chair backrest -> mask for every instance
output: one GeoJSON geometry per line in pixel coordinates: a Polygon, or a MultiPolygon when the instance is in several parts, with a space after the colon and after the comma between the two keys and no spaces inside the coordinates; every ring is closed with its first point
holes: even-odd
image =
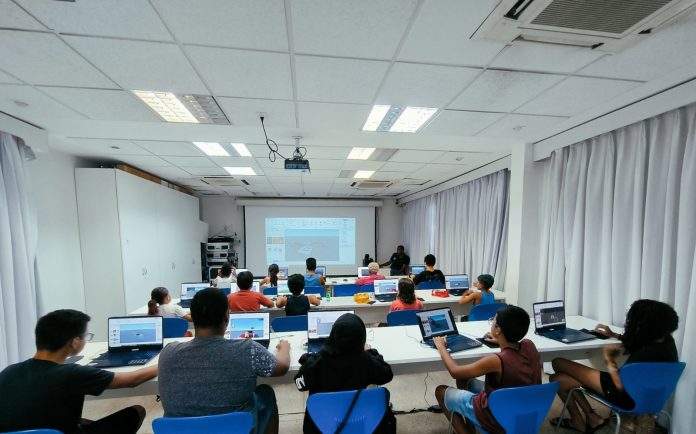
{"type": "Polygon", "coordinates": [[[319,295],[322,297],[326,296],[325,295],[325,288],[320,286],[306,286],[304,290],[304,294],[306,295],[310,294],[319,295]]]}
{"type": "Polygon", "coordinates": [[[53,429],[37,429],[33,430],[18,431],[8,432],[4,434],[62,434],[61,432],[53,429]]]}
{"type": "Polygon", "coordinates": [[[152,423],[154,434],[198,434],[202,433],[209,434],[249,434],[253,428],[254,422],[251,413],[245,412],[235,412],[226,414],[194,417],[156,418],[152,423]]]}
{"type": "Polygon", "coordinates": [[[488,304],[483,304],[477,305],[472,307],[468,317],[468,321],[483,321],[495,316],[498,309],[508,306],[506,303],[490,303],[488,304]]]}
{"type": "Polygon", "coordinates": [[[444,283],[438,280],[434,280],[436,281],[427,281],[421,282],[417,285],[417,289],[426,290],[437,289],[441,289],[445,288],[445,287],[444,283]]]}
{"type": "Polygon", "coordinates": [[[307,315],[299,315],[295,316],[278,317],[271,320],[271,326],[274,332],[306,331],[308,330],[308,319],[307,315]]]}
{"type": "Polygon", "coordinates": [[[623,366],[619,372],[625,390],[635,402],[635,408],[627,412],[638,414],[650,414],[659,413],[675,389],[679,379],[687,365],[683,362],[664,363],[660,362],[650,362],[648,363],[634,363],[623,366]]]}
{"type": "Polygon", "coordinates": [[[418,325],[418,318],[415,314],[420,310],[396,310],[398,311],[389,312],[387,315],[387,322],[388,326],[395,326],[414,325],[418,325]]]}
{"type": "Polygon", "coordinates": [[[269,295],[274,296],[278,295],[278,288],[276,287],[268,287],[263,289],[263,295],[269,295]]]}
{"type": "Polygon", "coordinates": [[[362,285],[359,290],[359,292],[363,292],[370,293],[370,292],[374,293],[374,284],[368,284],[366,285],[362,285]]]}
{"type": "Polygon", "coordinates": [[[550,408],[558,389],[558,381],[538,385],[499,389],[493,392],[489,398],[489,407],[496,420],[508,434],[533,434],[538,432],[550,408]]]}
{"type": "Polygon", "coordinates": [[[344,296],[348,296],[352,297],[356,293],[360,292],[360,287],[356,284],[343,284],[339,285],[333,285],[333,297],[344,296]]]}
{"type": "MultiPolygon", "coordinates": [[[[317,393],[309,396],[307,403],[307,409],[311,418],[322,433],[334,433],[343,419],[357,391],[344,391],[346,392],[317,393]]],[[[387,404],[387,394],[385,388],[379,388],[366,389],[362,391],[351,413],[347,423],[341,433],[347,434],[372,433],[379,424],[385,413],[387,404]]]]}
{"type": "Polygon", "coordinates": [[[181,318],[172,317],[163,318],[163,338],[175,338],[184,337],[188,329],[188,323],[185,319],[181,318]]]}

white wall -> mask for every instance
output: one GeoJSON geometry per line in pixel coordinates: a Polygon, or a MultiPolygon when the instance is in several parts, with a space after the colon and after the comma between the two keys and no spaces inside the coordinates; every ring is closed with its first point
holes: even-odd
{"type": "MultiPolygon", "coordinates": [[[[402,208],[396,204],[396,200],[386,199],[382,207],[377,209],[377,250],[375,260],[381,263],[386,262],[390,259],[390,255],[396,251],[396,247],[403,243],[401,231],[402,217],[402,208]]],[[[411,258],[413,263],[420,263],[415,258],[411,258]]],[[[406,253],[409,253],[409,246],[405,246],[406,253]]]]}
{"type": "Polygon", "coordinates": [[[37,158],[28,164],[32,193],[37,208],[38,226],[38,244],[37,252],[39,291],[37,300],[39,316],[59,308],[85,309],[85,302],[75,187],[74,168],[79,167],[90,167],[90,163],[84,160],[49,148],[46,152],[35,152],[37,158]]]}

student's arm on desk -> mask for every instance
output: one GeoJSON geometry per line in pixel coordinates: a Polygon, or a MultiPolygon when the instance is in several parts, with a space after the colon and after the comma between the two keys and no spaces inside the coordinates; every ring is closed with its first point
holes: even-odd
{"type": "Polygon", "coordinates": [[[470,302],[476,301],[480,302],[481,300],[481,294],[477,292],[469,292],[469,294],[464,293],[466,294],[460,299],[459,303],[462,304],[466,304],[470,302]]]}
{"type": "Polygon", "coordinates": [[[278,296],[275,304],[277,305],[275,306],[280,308],[283,307],[287,304],[287,298],[288,297],[280,295],[282,296],[278,296]]]}
{"type": "Polygon", "coordinates": [[[271,374],[271,377],[276,377],[285,375],[288,371],[290,366],[290,344],[285,340],[281,340],[276,347],[277,348],[276,361],[276,365],[274,369],[271,374]]]}
{"type": "Polygon", "coordinates": [[[106,388],[110,389],[131,388],[139,385],[157,376],[158,374],[158,366],[156,365],[150,367],[142,368],[132,372],[121,372],[115,373],[113,380],[106,388]]]}
{"type": "Polygon", "coordinates": [[[446,341],[444,337],[437,337],[433,340],[447,370],[454,379],[466,379],[475,378],[485,374],[495,372],[500,373],[503,369],[499,358],[494,355],[490,355],[478,360],[474,363],[463,365],[458,365],[451,356],[447,350],[445,345],[446,341]]]}
{"type": "Polygon", "coordinates": [[[315,295],[308,295],[308,299],[310,304],[315,306],[319,306],[321,302],[315,295]]]}
{"type": "Polygon", "coordinates": [[[323,275],[319,275],[319,279],[321,286],[325,286],[326,284],[326,280],[324,276],[323,275]]]}

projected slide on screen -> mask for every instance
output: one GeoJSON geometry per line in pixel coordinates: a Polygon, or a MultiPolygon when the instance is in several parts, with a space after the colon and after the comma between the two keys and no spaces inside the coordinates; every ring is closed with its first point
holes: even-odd
{"type": "Polygon", "coordinates": [[[282,266],[293,265],[304,265],[306,258],[315,257],[320,265],[335,264],[355,264],[356,218],[265,218],[266,254],[268,263],[275,263],[282,266]]]}

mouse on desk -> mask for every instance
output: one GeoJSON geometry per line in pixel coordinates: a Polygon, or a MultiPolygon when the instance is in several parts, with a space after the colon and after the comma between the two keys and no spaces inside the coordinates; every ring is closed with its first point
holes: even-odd
{"type": "Polygon", "coordinates": [[[417,297],[417,300],[422,301],[422,302],[426,300],[425,299],[421,297],[417,297]]]}
{"type": "Polygon", "coordinates": [[[349,280],[346,278],[344,278],[343,281],[346,282],[349,280]]]}

